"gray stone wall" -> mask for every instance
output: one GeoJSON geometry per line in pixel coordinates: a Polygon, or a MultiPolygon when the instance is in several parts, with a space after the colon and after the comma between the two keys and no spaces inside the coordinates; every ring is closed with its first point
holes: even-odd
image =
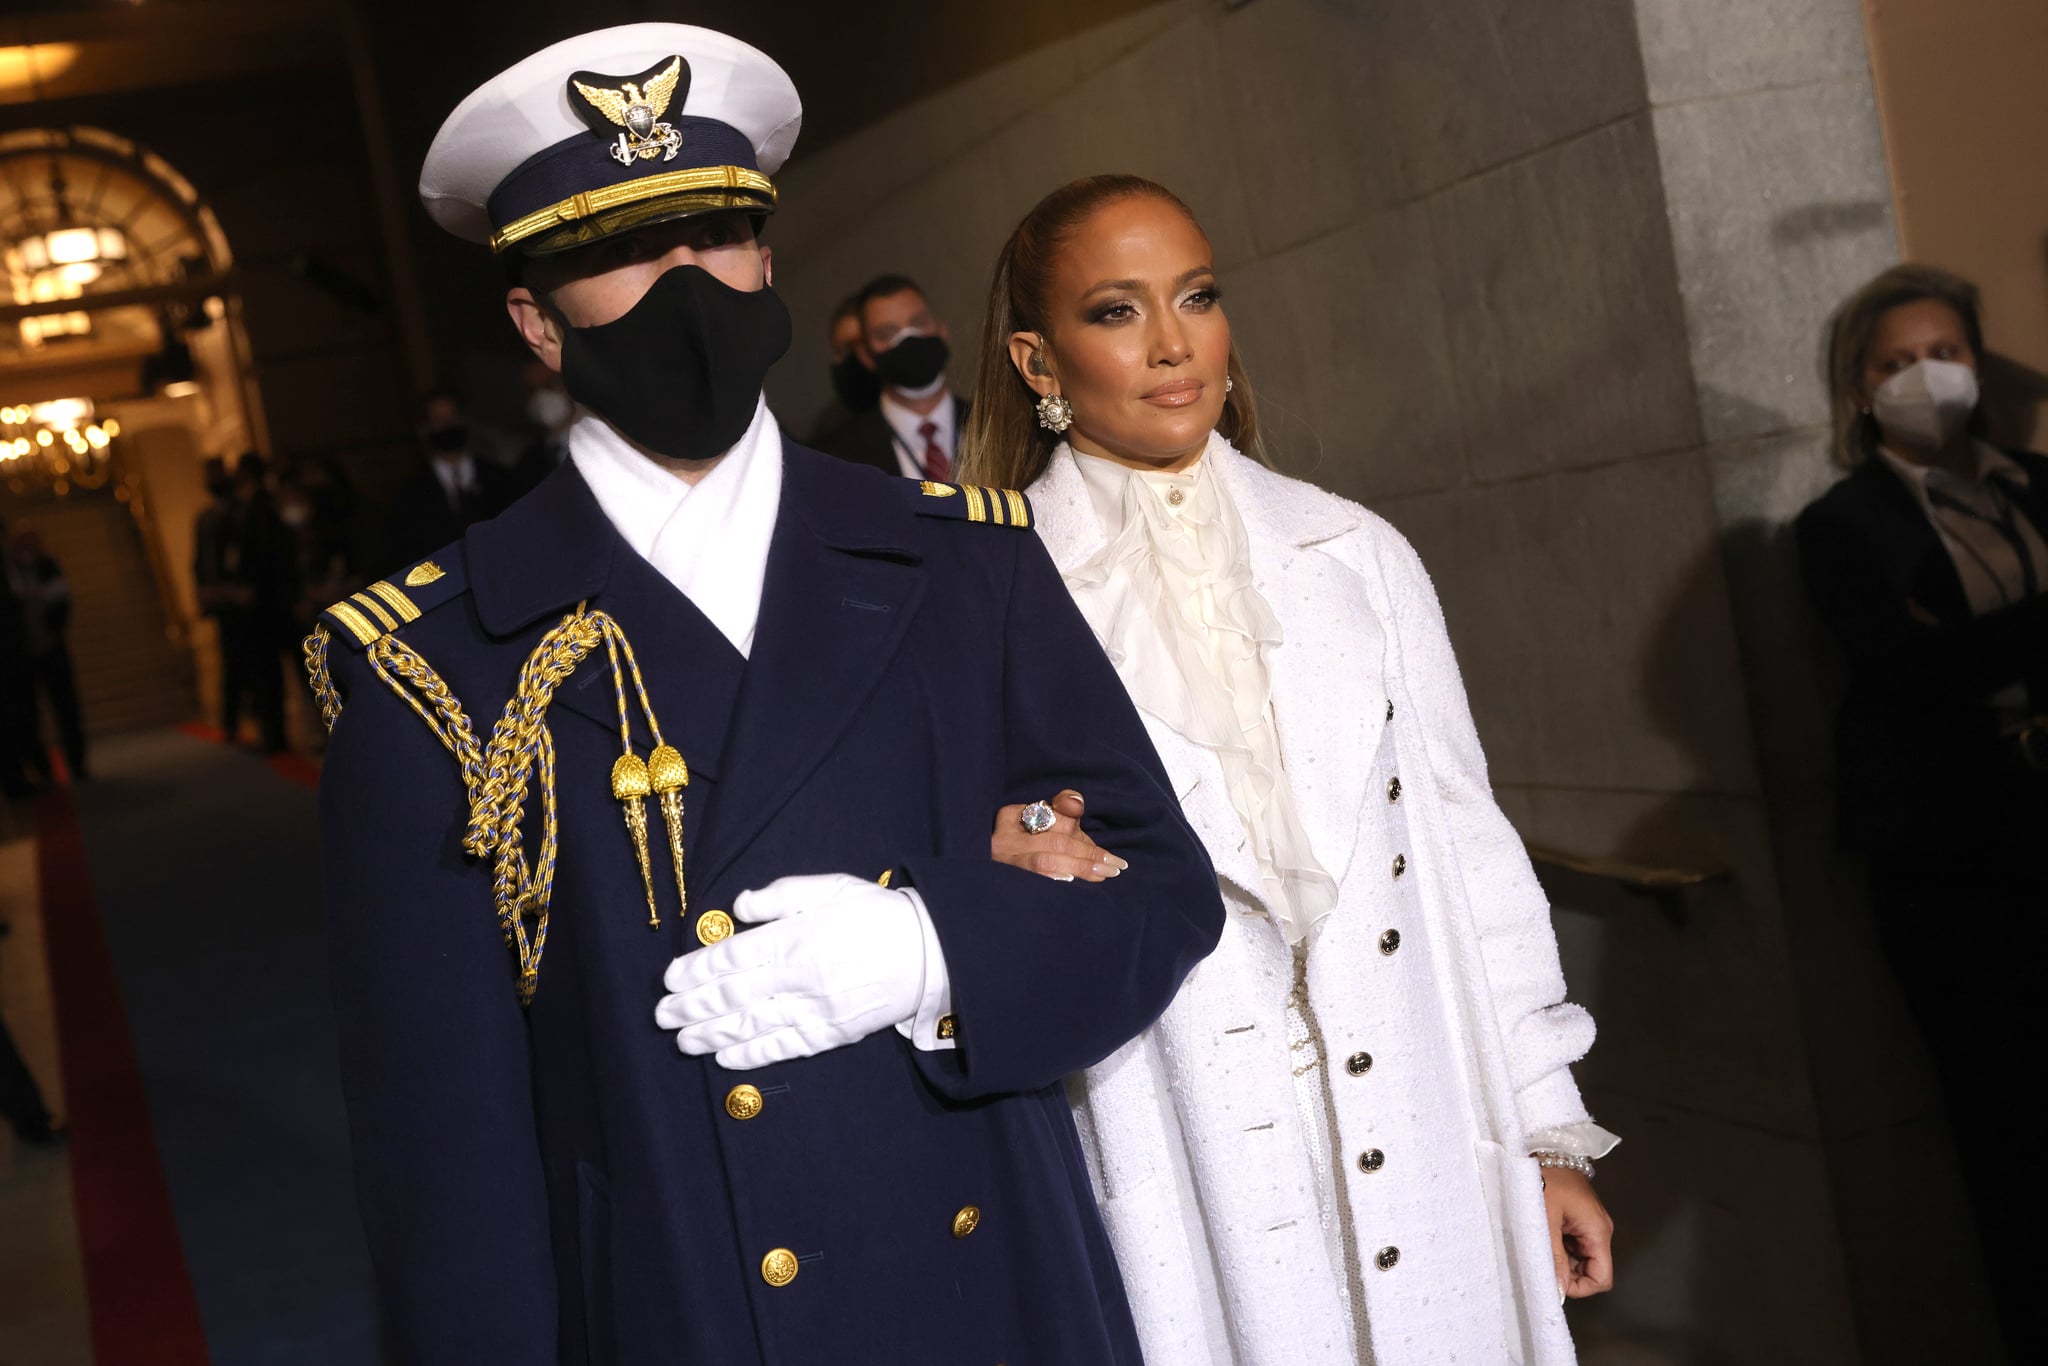
{"type": "Polygon", "coordinates": [[[1574,993],[1601,1017],[1603,1038],[1578,1072],[1596,1115],[1629,1138],[1601,1177],[1622,1226],[1621,1289],[1571,1311],[1586,1361],[1854,1361],[1911,1261],[1851,1291],[1839,1225],[1870,1230],[1882,1211],[1830,1142],[1852,1110],[1868,1129],[1926,1116],[1924,1091],[1878,1104],[1893,1075],[1873,1048],[1912,1050],[1827,851],[1824,736],[1829,684],[1782,537],[1785,520],[1826,483],[1814,346],[1827,307],[1895,253],[1855,0],[1343,1],[1169,0],[932,95],[854,137],[793,159],[771,241],[800,335],[769,396],[798,435],[826,400],[824,322],[837,298],[884,269],[916,275],[954,331],[956,386],[971,386],[983,295],[997,247],[1039,195],[1077,174],[1129,170],[1162,180],[1204,220],[1281,468],[1368,504],[1414,540],[1436,578],[1503,806],[1532,844],[1727,874],[1706,890],[1662,907],[1588,878],[1549,877],[1574,993]],[[1800,1006],[1816,989],[1850,992],[1850,1018],[1800,1006]],[[1838,1220],[1828,1178],[1860,1202],[1838,1220]]]}

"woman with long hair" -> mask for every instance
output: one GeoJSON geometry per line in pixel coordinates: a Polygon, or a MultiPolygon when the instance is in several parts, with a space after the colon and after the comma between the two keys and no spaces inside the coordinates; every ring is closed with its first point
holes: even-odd
{"type": "MultiPolygon", "coordinates": [[[[1264,466],[1251,383],[1233,347],[1208,241],[1184,203],[1138,177],[1104,175],[1056,189],[1024,218],[1001,253],[990,292],[964,480],[1029,491],[1038,531],[1144,717],[1190,823],[1205,842],[1231,913],[1222,942],[1151,1030],[1076,1080],[1071,1096],[1148,1360],[1182,1366],[1346,1361],[1567,1363],[1574,1358],[1561,1303],[1611,1286],[1610,1221],[1587,1179],[1615,1140],[1591,1122],[1568,1069],[1592,1042],[1591,1018],[1568,1003],[1546,903],[1518,839],[1495,804],[1439,606],[1418,557],[1397,532],[1365,509],[1264,466]]],[[[994,856],[1051,876],[1114,877],[1120,862],[1079,830],[1085,794],[1062,793],[1053,809],[1006,808],[997,821],[994,856]]]]}

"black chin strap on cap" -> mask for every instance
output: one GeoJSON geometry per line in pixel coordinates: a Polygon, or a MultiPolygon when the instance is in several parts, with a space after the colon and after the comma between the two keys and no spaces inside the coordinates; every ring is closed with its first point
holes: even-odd
{"type": "Polygon", "coordinates": [[[771,287],[750,291],[733,288],[699,266],[682,265],[664,272],[628,312],[608,324],[564,329],[561,373],[569,394],[646,449],[674,459],[705,461],[731,448],[751,425],[768,369],[786,353],[793,336],[787,309],[771,287]]]}

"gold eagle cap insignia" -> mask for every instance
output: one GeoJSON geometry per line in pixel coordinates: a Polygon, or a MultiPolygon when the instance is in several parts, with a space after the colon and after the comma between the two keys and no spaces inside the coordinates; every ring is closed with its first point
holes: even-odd
{"type": "MultiPolygon", "coordinates": [[[[673,125],[662,121],[681,86],[686,91],[684,62],[680,55],[671,57],[665,66],[658,66],[627,80],[584,72],[574,73],[568,82],[587,108],[607,123],[622,130],[607,152],[623,165],[660,156],[663,161],[673,160],[681,145],[681,134],[673,125]]],[[[585,121],[599,133],[609,135],[610,131],[586,115],[585,121]]]]}

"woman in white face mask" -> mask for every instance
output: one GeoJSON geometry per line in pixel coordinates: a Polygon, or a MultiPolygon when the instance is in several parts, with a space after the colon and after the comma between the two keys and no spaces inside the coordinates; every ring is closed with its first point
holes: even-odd
{"type": "Polygon", "coordinates": [[[1798,519],[1803,573],[1819,612],[1849,658],[1850,680],[1837,733],[1841,828],[1846,842],[1868,855],[1873,912],[1888,956],[1926,1035],[1939,1073],[1998,1308],[2015,1359],[2035,1359],[2044,1345],[2042,1318],[2032,1304],[2043,1268],[2040,1183],[2021,1175],[2038,1169],[2043,1147],[2028,1088],[2015,1085],[2010,1060],[2039,1038],[2038,990],[2048,892],[2048,458],[1990,445],[1979,413],[1977,373],[1983,346],[1976,287],[1945,272],[1909,264],[1882,274],[1844,304],[1831,325],[1829,356],[1837,459],[1850,473],[1798,519]]]}
{"type": "MultiPolygon", "coordinates": [[[[1587,1178],[1616,1139],[1591,1121],[1569,1070],[1594,1035],[1587,1013],[1568,1002],[1544,893],[1492,793],[1439,605],[1416,553],[1390,525],[1360,506],[1264,467],[1251,383],[1236,353],[1209,242],[1184,204],[1158,185],[1122,175],[1078,181],[1052,193],[1023,220],[1002,253],[992,286],[964,479],[1029,491],[1036,528],[1144,718],[1183,812],[1211,855],[1231,915],[1222,939],[1153,1028],[1075,1081],[1070,1092],[1147,1361],[1192,1366],[1442,1362],[1566,1366],[1574,1357],[1561,1302],[1612,1286],[1611,1221],[1587,1178]]],[[[993,854],[1045,875],[1097,879],[1120,872],[1112,831],[1097,851],[1075,827],[1081,809],[1064,793],[1050,811],[1011,807],[998,815],[993,854]]]]}

